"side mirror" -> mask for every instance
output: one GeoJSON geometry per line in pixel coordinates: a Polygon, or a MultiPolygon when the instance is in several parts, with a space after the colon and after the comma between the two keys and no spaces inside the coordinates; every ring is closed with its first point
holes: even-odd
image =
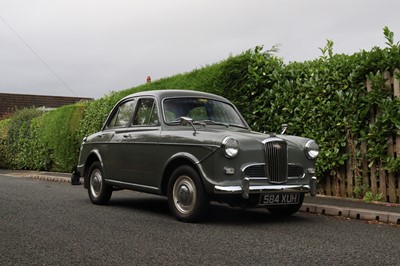
{"type": "Polygon", "coordinates": [[[184,116],[180,117],[179,121],[181,125],[185,125],[189,124],[193,125],[193,119],[189,117],[185,117],[184,116]]]}
{"type": "Polygon", "coordinates": [[[181,125],[186,125],[190,124],[192,127],[194,131],[193,135],[196,135],[197,133],[196,129],[193,123],[193,119],[189,117],[185,117],[184,116],[180,117],[179,121],[181,125]]]}

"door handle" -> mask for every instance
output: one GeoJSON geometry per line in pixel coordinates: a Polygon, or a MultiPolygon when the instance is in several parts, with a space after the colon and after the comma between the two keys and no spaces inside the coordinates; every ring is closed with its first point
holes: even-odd
{"type": "Polygon", "coordinates": [[[131,134],[124,134],[123,137],[125,139],[132,138],[131,134]]]}

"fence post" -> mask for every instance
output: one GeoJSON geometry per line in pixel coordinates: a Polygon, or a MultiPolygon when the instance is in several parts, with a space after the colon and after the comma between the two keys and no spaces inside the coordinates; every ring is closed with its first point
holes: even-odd
{"type": "Polygon", "coordinates": [[[367,185],[369,187],[371,186],[369,172],[368,167],[368,163],[366,155],[367,153],[367,145],[366,141],[362,141],[361,144],[362,163],[362,183],[363,185],[367,185]]]}
{"type": "MultiPolygon", "coordinates": [[[[346,165],[345,163],[346,168],[347,190],[347,197],[353,197],[354,193],[353,193],[355,181],[354,183],[354,176],[352,166],[353,168],[353,157],[351,149],[348,146],[347,149],[348,154],[350,154],[349,158],[346,161],[346,165]]],[[[349,145],[350,144],[346,145],[349,146],[349,145]]],[[[344,179],[343,182],[345,181],[344,179]]]]}
{"type": "MultiPolygon", "coordinates": [[[[378,169],[379,167],[379,192],[382,193],[383,198],[384,202],[388,200],[388,190],[390,195],[390,188],[388,189],[388,186],[390,182],[390,176],[387,176],[387,174],[384,168],[383,169],[383,164],[382,159],[380,159],[378,169]]],[[[385,82],[385,86],[392,94],[392,76],[390,72],[385,70],[384,75],[385,82]]],[[[387,143],[388,145],[388,153],[390,149],[389,140],[391,138],[390,136],[387,143]]]]}
{"type": "Polygon", "coordinates": [[[346,171],[345,166],[340,166],[339,169],[340,176],[339,181],[340,181],[339,190],[339,195],[342,197],[346,197],[346,171]]]}
{"type": "MultiPolygon", "coordinates": [[[[395,174],[393,173],[388,173],[388,192],[389,202],[397,202],[396,189],[395,174]]],[[[388,154],[389,156],[393,156],[395,155],[393,139],[391,136],[388,140],[388,154]]]]}
{"type": "MultiPolygon", "coordinates": [[[[370,168],[370,176],[371,190],[373,194],[377,194],[378,190],[377,185],[376,168],[375,164],[372,164],[370,168]]],[[[375,123],[375,110],[371,110],[370,115],[370,123],[373,124],[375,123]]],[[[367,87],[367,92],[369,92],[373,89],[372,88],[371,82],[367,79],[366,85],[367,87]]]]}
{"type": "MultiPolygon", "coordinates": [[[[396,75],[400,75],[400,71],[399,69],[395,69],[394,71],[393,78],[393,94],[394,98],[399,98],[400,96],[400,82],[396,77],[396,75]]],[[[397,134],[394,139],[395,140],[395,144],[393,147],[393,155],[397,157],[395,158],[399,158],[400,156],[400,135],[397,134]]],[[[397,183],[396,200],[393,202],[400,202],[400,174],[397,174],[397,183]]],[[[394,184],[394,189],[396,188],[396,184],[394,184]]]]}
{"type": "Polygon", "coordinates": [[[331,175],[327,175],[325,179],[325,187],[326,195],[331,196],[332,196],[332,188],[331,179],[331,175]]]}
{"type": "MultiPolygon", "coordinates": [[[[387,173],[387,182],[388,187],[387,192],[387,197],[384,199],[390,202],[397,202],[396,187],[396,177],[394,173],[387,173]]],[[[397,69],[396,69],[393,74],[387,79],[386,84],[388,86],[392,89],[391,92],[393,92],[393,99],[394,99],[399,96],[399,83],[395,77],[397,69]]],[[[387,144],[388,150],[387,154],[390,156],[396,156],[395,145],[397,135],[393,135],[388,138],[387,144]]],[[[386,74],[384,78],[387,78],[386,74]]]]}

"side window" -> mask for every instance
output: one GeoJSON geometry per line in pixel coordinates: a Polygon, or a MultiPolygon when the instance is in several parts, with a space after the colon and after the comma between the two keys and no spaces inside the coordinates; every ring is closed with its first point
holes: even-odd
{"type": "Polygon", "coordinates": [[[133,112],[134,108],[134,99],[130,101],[126,102],[119,106],[117,111],[112,118],[108,126],[109,128],[120,127],[125,127],[129,126],[133,112]]]}
{"type": "Polygon", "coordinates": [[[143,98],[138,100],[137,107],[135,115],[133,122],[134,125],[140,125],[155,126],[159,124],[157,107],[156,102],[153,98],[143,98]]]}

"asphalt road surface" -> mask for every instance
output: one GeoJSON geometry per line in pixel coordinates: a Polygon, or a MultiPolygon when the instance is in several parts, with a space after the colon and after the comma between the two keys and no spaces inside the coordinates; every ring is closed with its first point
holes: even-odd
{"type": "Polygon", "coordinates": [[[400,265],[400,227],[383,224],[375,224],[354,220],[301,213],[285,219],[274,218],[265,210],[241,210],[219,205],[211,205],[208,220],[199,224],[182,223],[175,220],[169,212],[167,202],[165,198],[129,191],[114,192],[109,205],[105,206],[92,205],[83,187],[62,183],[14,177],[0,176],[0,265],[324,265],[400,265]]]}

